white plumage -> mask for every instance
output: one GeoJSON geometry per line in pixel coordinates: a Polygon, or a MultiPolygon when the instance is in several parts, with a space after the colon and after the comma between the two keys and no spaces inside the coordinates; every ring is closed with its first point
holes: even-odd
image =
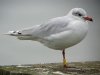
{"type": "Polygon", "coordinates": [[[88,24],[86,20],[88,19],[82,18],[87,16],[86,11],[81,8],[75,8],[71,10],[68,14],[64,16],[51,19],[48,21],[42,24],[33,26],[34,27],[27,28],[22,30],[14,31],[9,31],[7,34],[14,36],[16,36],[19,38],[17,39],[24,40],[32,40],[41,42],[43,44],[48,47],[53,49],[60,50],[67,48],[76,44],[80,42],[86,35],[88,31],[88,24]]]}
{"type": "Polygon", "coordinates": [[[63,57],[63,61],[64,67],[67,67],[67,62],[65,58],[65,49],[72,46],[77,44],[82,40],[83,40],[86,35],[88,31],[88,22],[86,21],[93,21],[91,17],[88,17],[86,11],[81,8],[75,8],[71,10],[68,14],[64,16],[51,19],[44,23],[39,25],[35,25],[32,27],[21,30],[15,31],[10,31],[7,33],[5,34],[18,37],[18,39],[23,40],[30,40],[37,41],[41,43],[50,48],[57,50],[62,50],[63,57]]]}

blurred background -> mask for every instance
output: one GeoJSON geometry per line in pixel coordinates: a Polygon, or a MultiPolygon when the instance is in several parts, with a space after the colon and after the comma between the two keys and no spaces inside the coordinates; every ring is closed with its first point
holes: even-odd
{"type": "Polygon", "coordinates": [[[93,17],[94,21],[95,22],[90,22],[90,25],[89,32],[86,38],[80,43],[70,48],[66,49],[66,56],[69,61],[69,62],[88,61],[100,61],[100,0],[0,0],[0,65],[6,65],[25,64],[30,64],[51,63],[62,62],[62,55],[61,51],[57,51],[52,49],[50,49],[37,42],[31,41],[23,41],[16,39],[16,37],[7,36],[3,35],[2,34],[7,32],[11,30],[17,30],[33,26],[33,25],[40,24],[48,20],[49,19],[57,17],[66,15],[71,9],[77,7],[82,8],[86,10],[88,15],[93,17]]]}

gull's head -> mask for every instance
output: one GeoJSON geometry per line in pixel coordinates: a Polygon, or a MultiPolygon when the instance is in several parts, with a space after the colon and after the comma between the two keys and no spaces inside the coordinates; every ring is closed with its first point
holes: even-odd
{"type": "Polygon", "coordinates": [[[69,13],[69,15],[71,15],[76,18],[79,19],[81,19],[85,21],[93,21],[93,19],[91,17],[87,16],[87,14],[85,10],[81,8],[73,8],[69,13]]]}

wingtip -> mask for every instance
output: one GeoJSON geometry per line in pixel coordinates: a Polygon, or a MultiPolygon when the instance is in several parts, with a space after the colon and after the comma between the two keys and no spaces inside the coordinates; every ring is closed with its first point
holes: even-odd
{"type": "Polygon", "coordinates": [[[7,31],[9,32],[2,34],[5,35],[12,35],[13,32],[14,34],[14,31],[7,31]]]}

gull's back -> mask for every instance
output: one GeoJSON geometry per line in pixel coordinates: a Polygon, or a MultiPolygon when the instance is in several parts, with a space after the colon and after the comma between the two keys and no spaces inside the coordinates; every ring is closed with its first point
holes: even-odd
{"type": "Polygon", "coordinates": [[[47,37],[51,35],[55,34],[65,31],[69,30],[68,29],[68,24],[70,23],[70,19],[67,19],[67,16],[62,16],[64,17],[59,17],[51,19],[47,22],[43,24],[40,25],[34,32],[34,36],[41,37],[39,38],[46,37],[47,37]]]}

